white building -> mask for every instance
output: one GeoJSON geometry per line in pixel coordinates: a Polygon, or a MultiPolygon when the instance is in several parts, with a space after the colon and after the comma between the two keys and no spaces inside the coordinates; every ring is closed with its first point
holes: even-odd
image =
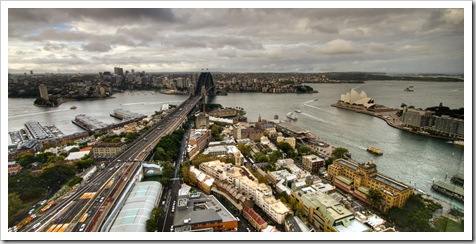
{"type": "Polygon", "coordinates": [[[263,183],[259,183],[257,179],[244,167],[238,167],[223,163],[219,161],[213,161],[200,164],[200,170],[201,170],[215,178],[234,185],[239,190],[247,195],[252,197],[255,204],[261,208],[269,216],[275,221],[280,224],[283,224],[286,214],[293,212],[287,206],[273,196],[270,186],[263,183]]]}

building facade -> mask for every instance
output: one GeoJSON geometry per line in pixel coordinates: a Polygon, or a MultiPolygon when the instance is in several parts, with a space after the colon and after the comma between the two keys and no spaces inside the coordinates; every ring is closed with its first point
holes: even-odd
{"type": "Polygon", "coordinates": [[[122,152],[126,149],[126,144],[122,143],[123,142],[111,143],[101,142],[93,146],[93,157],[96,158],[112,158],[122,152]]]}
{"type": "Polygon", "coordinates": [[[226,164],[216,160],[217,161],[205,162],[199,165],[199,169],[218,180],[235,186],[231,190],[238,190],[241,194],[252,198],[255,205],[259,207],[270,217],[279,224],[283,224],[286,215],[293,212],[286,205],[274,197],[270,186],[263,183],[259,183],[257,179],[244,167],[237,167],[230,164],[226,164]]]}
{"type": "Polygon", "coordinates": [[[39,88],[40,97],[45,100],[49,100],[49,94],[48,96],[47,86],[43,84],[41,84],[40,83],[39,88]]]}
{"type": "Polygon", "coordinates": [[[190,159],[191,159],[197,155],[201,151],[206,147],[211,140],[211,134],[209,130],[205,129],[197,129],[193,130],[193,128],[190,133],[189,145],[187,150],[189,154],[190,159]]]}
{"type": "Polygon", "coordinates": [[[328,168],[328,173],[332,180],[335,186],[349,193],[370,205],[371,203],[368,197],[371,189],[377,190],[383,197],[382,202],[377,204],[377,206],[380,210],[385,212],[392,207],[395,206],[403,208],[413,191],[409,186],[377,172],[377,166],[372,162],[360,163],[353,161],[342,159],[336,159],[328,168]]]}
{"type": "Polygon", "coordinates": [[[302,162],[305,170],[309,171],[310,172],[316,173],[320,167],[323,167],[325,163],[325,160],[315,155],[307,155],[302,157],[302,162]]]}

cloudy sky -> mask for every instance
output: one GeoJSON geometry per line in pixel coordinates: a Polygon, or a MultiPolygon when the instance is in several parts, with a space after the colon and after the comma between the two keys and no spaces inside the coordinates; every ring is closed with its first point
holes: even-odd
{"type": "Polygon", "coordinates": [[[264,9],[260,8],[242,9],[233,8],[227,9],[135,9],[131,8],[109,9],[25,9],[9,8],[8,13],[8,70],[13,73],[33,71],[37,73],[50,72],[83,72],[113,71],[113,67],[118,66],[128,70],[132,69],[150,72],[195,71],[205,68],[215,71],[260,72],[309,72],[354,71],[452,73],[463,73],[464,14],[462,9],[314,9],[307,8],[295,9],[264,9]]]}

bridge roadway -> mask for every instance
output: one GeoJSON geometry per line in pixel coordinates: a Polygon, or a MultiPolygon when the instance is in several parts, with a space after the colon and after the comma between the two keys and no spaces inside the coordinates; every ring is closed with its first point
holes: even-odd
{"type": "MultiPolygon", "coordinates": [[[[130,145],[126,150],[113,160],[108,163],[106,167],[86,182],[81,183],[78,189],[71,192],[56,200],[57,204],[44,213],[41,214],[22,230],[25,231],[44,231],[51,232],[88,231],[95,232],[99,230],[110,211],[115,206],[116,202],[125,188],[130,182],[135,180],[133,177],[146,157],[162,137],[173,132],[185,121],[189,113],[193,110],[200,100],[201,96],[192,96],[185,101],[164,118],[150,128],[130,145]],[[36,224],[37,228],[33,228],[36,224]]],[[[178,163],[175,167],[179,167],[178,163]]]]}

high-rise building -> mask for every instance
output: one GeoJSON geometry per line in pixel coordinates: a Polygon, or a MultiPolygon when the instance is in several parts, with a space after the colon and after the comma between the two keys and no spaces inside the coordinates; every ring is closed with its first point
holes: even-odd
{"type": "Polygon", "coordinates": [[[117,75],[122,75],[120,76],[124,75],[123,70],[123,68],[118,67],[114,67],[114,74],[117,75]]]}
{"type": "Polygon", "coordinates": [[[40,84],[39,87],[40,97],[46,100],[49,100],[48,92],[47,90],[47,86],[43,84],[40,84]]]}

